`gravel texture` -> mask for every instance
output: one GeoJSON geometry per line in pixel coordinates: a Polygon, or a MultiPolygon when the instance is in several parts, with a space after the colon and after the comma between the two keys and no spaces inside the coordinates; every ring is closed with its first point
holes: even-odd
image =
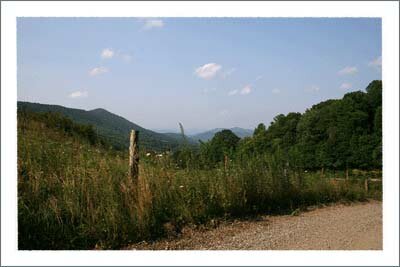
{"type": "Polygon", "coordinates": [[[371,200],[363,203],[354,203],[349,205],[337,204],[321,208],[311,207],[305,212],[296,212],[291,215],[275,216],[261,216],[255,219],[247,220],[224,221],[220,223],[214,222],[206,229],[187,227],[177,236],[151,243],[143,242],[132,245],[127,249],[162,250],[280,250],[382,250],[382,202],[371,200]]]}

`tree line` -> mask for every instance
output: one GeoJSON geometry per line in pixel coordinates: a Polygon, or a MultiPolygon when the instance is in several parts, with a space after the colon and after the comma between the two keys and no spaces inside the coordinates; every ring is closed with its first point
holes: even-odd
{"type": "Polygon", "coordinates": [[[98,134],[96,129],[93,125],[89,124],[83,124],[77,123],[72,120],[64,115],[57,112],[35,112],[23,108],[19,108],[17,113],[19,126],[22,131],[26,128],[30,121],[36,121],[41,123],[48,128],[58,130],[69,136],[73,136],[78,137],[86,141],[92,145],[100,145],[106,147],[111,147],[111,143],[107,138],[103,137],[98,134]]]}
{"type": "Polygon", "coordinates": [[[324,168],[342,170],[350,168],[355,168],[368,170],[382,168],[382,81],[376,80],[367,85],[366,92],[360,91],[346,93],[342,99],[328,100],[312,106],[303,113],[290,112],[286,115],[280,114],[275,117],[268,128],[262,123],[257,126],[252,136],[241,139],[228,129],[218,132],[209,142],[200,142],[200,150],[190,150],[186,146],[174,153],[174,159],[179,167],[185,167],[212,168],[223,162],[226,156],[231,160],[242,160],[268,154],[274,155],[292,167],[314,170],[324,168]]]}

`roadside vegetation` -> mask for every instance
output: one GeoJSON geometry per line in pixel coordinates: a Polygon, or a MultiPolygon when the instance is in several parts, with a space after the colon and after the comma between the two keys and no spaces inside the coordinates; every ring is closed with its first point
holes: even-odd
{"type": "Polygon", "coordinates": [[[382,81],[373,81],[368,87],[366,92],[355,92],[347,94],[341,100],[329,100],[313,106],[303,114],[293,113],[277,116],[268,128],[261,123],[255,130],[253,136],[241,139],[227,129],[219,132],[209,142],[202,142],[198,148],[183,144],[180,149],[174,152],[155,153],[144,147],[140,152],[139,180],[135,182],[128,177],[128,152],[114,149],[104,137],[99,136],[93,126],[79,124],[57,113],[39,113],[18,109],[18,235],[19,249],[118,249],[130,243],[156,239],[174,233],[178,234],[184,226],[204,224],[216,218],[232,218],[267,213],[290,213],[305,206],[340,201],[362,201],[371,197],[381,199],[381,183],[373,183],[367,192],[364,188],[365,179],[382,178],[382,106],[381,101],[382,81]]]}

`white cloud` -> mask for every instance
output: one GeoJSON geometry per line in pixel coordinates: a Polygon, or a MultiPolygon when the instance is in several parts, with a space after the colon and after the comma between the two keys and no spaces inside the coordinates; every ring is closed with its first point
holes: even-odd
{"type": "Polygon", "coordinates": [[[153,28],[162,28],[164,26],[164,22],[160,19],[146,19],[144,23],[143,29],[145,30],[149,30],[153,28]]]}
{"type": "Polygon", "coordinates": [[[349,75],[356,74],[358,71],[357,67],[353,66],[352,67],[350,66],[346,66],[346,67],[342,69],[339,71],[338,72],[339,75],[349,75]]]}
{"type": "Polygon", "coordinates": [[[104,49],[103,49],[101,54],[101,58],[105,59],[109,59],[113,57],[114,55],[114,51],[112,49],[108,48],[104,49]]]}
{"type": "Polygon", "coordinates": [[[105,73],[109,72],[109,70],[107,68],[103,67],[97,67],[93,68],[91,71],[90,69],[89,75],[91,76],[95,76],[105,73]]]}
{"type": "Polygon", "coordinates": [[[88,96],[88,92],[86,91],[75,91],[68,95],[68,97],[73,98],[84,98],[88,96]]]}
{"type": "Polygon", "coordinates": [[[317,92],[321,89],[317,86],[314,85],[310,87],[305,89],[306,92],[317,92]]]}
{"type": "Polygon", "coordinates": [[[368,63],[368,66],[380,69],[382,66],[382,58],[380,55],[379,57],[375,59],[368,63]]]}
{"type": "Polygon", "coordinates": [[[275,87],[272,91],[273,94],[278,94],[282,91],[280,89],[276,88],[275,87]]]}
{"type": "Polygon", "coordinates": [[[251,85],[247,85],[240,90],[237,89],[229,91],[228,94],[229,96],[238,95],[236,94],[245,95],[250,94],[252,91],[251,85]]]}
{"type": "Polygon", "coordinates": [[[250,94],[252,90],[250,85],[249,85],[245,86],[245,87],[241,89],[240,93],[241,95],[245,95],[250,94]]]}
{"type": "Polygon", "coordinates": [[[101,58],[106,59],[117,58],[122,60],[126,62],[130,62],[132,58],[130,54],[121,52],[122,51],[116,51],[110,48],[106,48],[102,50],[101,54],[101,58]]]}
{"type": "Polygon", "coordinates": [[[262,74],[261,76],[260,74],[259,77],[258,75],[254,81],[255,82],[263,78],[262,74]]]}
{"type": "Polygon", "coordinates": [[[205,79],[211,79],[216,76],[216,75],[218,72],[222,67],[222,66],[215,63],[209,63],[199,67],[195,70],[195,74],[199,77],[205,79]]]}
{"type": "Polygon", "coordinates": [[[340,89],[345,90],[349,89],[353,86],[349,83],[343,83],[340,87],[340,89]]]}
{"type": "Polygon", "coordinates": [[[236,88],[235,90],[229,91],[228,94],[230,96],[235,95],[239,92],[238,91],[236,88]]]}
{"type": "Polygon", "coordinates": [[[226,78],[235,72],[237,70],[234,68],[232,68],[222,73],[222,78],[226,79],[224,78],[226,78]]]}

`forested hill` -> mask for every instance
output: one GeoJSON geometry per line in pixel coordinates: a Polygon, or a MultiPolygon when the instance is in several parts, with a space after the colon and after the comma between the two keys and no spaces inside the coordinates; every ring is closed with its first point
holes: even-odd
{"type": "MultiPolygon", "coordinates": [[[[272,154],[278,154],[292,164],[301,168],[312,169],[322,168],[339,169],[354,168],[367,169],[382,168],[382,81],[377,80],[370,83],[366,89],[366,92],[360,91],[348,93],[341,99],[328,100],[314,105],[302,114],[293,112],[286,115],[278,114],[267,128],[264,124],[259,124],[252,136],[241,139],[236,137],[233,143],[222,137],[217,140],[211,140],[200,145],[199,157],[205,159],[204,165],[213,165],[217,162],[223,160],[224,154],[229,153],[231,158],[243,155],[272,154]]],[[[88,111],[57,106],[23,102],[18,102],[18,109],[24,109],[35,112],[58,112],[70,118],[78,123],[89,124],[93,125],[100,136],[105,138],[118,148],[126,148],[128,144],[129,130],[134,129],[140,131],[139,145],[143,148],[156,150],[177,149],[183,141],[177,134],[171,135],[157,133],[143,128],[121,117],[102,109],[88,111]]],[[[231,130],[223,130],[231,132],[234,136],[231,130]]]]}
{"type": "MultiPolygon", "coordinates": [[[[223,128],[216,128],[211,130],[193,135],[190,135],[190,139],[191,138],[194,140],[199,141],[197,140],[206,141],[211,140],[215,135],[216,133],[221,131],[225,129],[223,128]]],[[[245,129],[237,127],[233,127],[235,128],[228,129],[230,130],[236,135],[241,138],[247,137],[252,135],[253,134],[253,130],[245,129]]]]}
{"type": "Polygon", "coordinates": [[[96,109],[88,111],[79,109],[69,108],[57,105],[50,105],[18,101],[18,110],[26,110],[32,112],[54,112],[59,113],[67,117],[80,124],[92,124],[100,136],[106,138],[115,148],[120,149],[127,148],[129,144],[129,133],[131,129],[139,130],[139,146],[145,149],[157,150],[176,149],[180,144],[180,140],[169,136],[151,131],[129,121],[122,117],[103,109],[96,109]]]}
{"type": "Polygon", "coordinates": [[[341,99],[324,101],[311,107],[302,114],[298,113],[281,114],[275,117],[268,129],[261,123],[255,130],[253,136],[242,141],[238,146],[239,153],[251,154],[278,153],[287,158],[293,164],[300,167],[312,169],[321,168],[343,169],[350,168],[372,169],[382,167],[382,81],[375,80],[368,85],[365,92],[360,91],[348,93],[341,99]]]}

